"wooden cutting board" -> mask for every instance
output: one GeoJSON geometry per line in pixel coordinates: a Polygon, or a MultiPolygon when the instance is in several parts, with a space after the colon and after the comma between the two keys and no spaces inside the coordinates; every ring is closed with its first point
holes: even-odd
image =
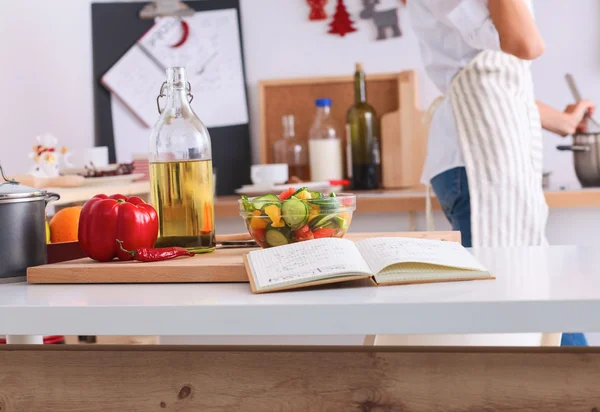
{"type": "Polygon", "coordinates": [[[418,88],[417,73],[413,71],[408,71],[400,73],[400,85],[398,91],[399,110],[384,114],[381,119],[381,151],[382,173],[382,186],[387,189],[395,189],[408,188],[420,186],[420,179],[426,155],[427,145],[428,125],[423,123],[423,112],[418,109],[418,88]]]}
{"type": "MultiPolygon", "coordinates": [[[[27,282],[35,284],[74,284],[135,283],[209,283],[232,282],[248,282],[247,276],[242,257],[253,249],[238,249],[219,249],[213,253],[189,258],[182,258],[169,261],[145,263],[135,262],[120,262],[116,261],[105,263],[96,262],[86,258],[72,261],[51,264],[27,268],[27,282]]],[[[460,232],[399,232],[397,233],[366,233],[348,234],[345,238],[356,241],[372,237],[407,237],[433,239],[460,242],[460,232]]]]}

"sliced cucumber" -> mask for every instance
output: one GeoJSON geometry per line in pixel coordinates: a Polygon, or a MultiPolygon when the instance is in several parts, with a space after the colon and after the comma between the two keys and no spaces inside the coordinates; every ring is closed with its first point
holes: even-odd
{"type": "Polygon", "coordinates": [[[290,243],[289,236],[289,229],[284,227],[285,228],[274,228],[269,225],[266,230],[265,235],[265,240],[268,245],[272,247],[281,246],[290,243]]]}
{"type": "Polygon", "coordinates": [[[317,228],[317,230],[320,229],[338,229],[338,227],[334,220],[328,220],[324,225],[317,228]]]}
{"type": "Polygon", "coordinates": [[[339,203],[337,199],[333,198],[327,198],[323,198],[314,200],[310,200],[310,203],[316,205],[320,207],[321,212],[326,213],[330,213],[337,210],[339,207],[339,203]]]}
{"type": "Polygon", "coordinates": [[[312,192],[311,193],[311,198],[312,200],[316,199],[320,199],[324,198],[324,196],[323,194],[319,192],[314,191],[312,192]]]}
{"type": "Polygon", "coordinates": [[[336,216],[333,220],[337,226],[337,227],[342,229],[346,229],[346,220],[343,218],[339,216],[336,216]]]}
{"type": "Polygon", "coordinates": [[[308,222],[309,210],[308,205],[304,202],[298,199],[291,199],[291,198],[283,202],[282,209],[282,217],[286,223],[292,230],[296,230],[306,224],[307,220],[308,222]]]}
{"type": "Polygon", "coordinates": [[[308,226],[313,230],[319,229],[324,227],[326,226],[335,219],[338,215],[334,213],[332,214],[325,215],[323,216],[319,216],[311,221],[308,226]]]}
{"type": "Polygon", "coordinates": [[[271,194],[266,194],[268,195],[261,196],[253,199],[252,203],[255,209],[259,209],[260,210],[264,208],[266,206],[270,204],[274,203],[278,204],[280,202],[279,198],[275,195],[271,194]]]}
{"type": "Polygon", "coordinates": [[[292,195],[292,196],[296,196],[300,193],[304,191],[308,191],[308,188],[307,187],[303,187],[295,191],[292,195]]]}
{"type": "Polygon", "coordinates": [[[255,210],[252,204],[246,195],[241,197],[242,205],[243,207],[245,212],[251,213],[255,210]]]}

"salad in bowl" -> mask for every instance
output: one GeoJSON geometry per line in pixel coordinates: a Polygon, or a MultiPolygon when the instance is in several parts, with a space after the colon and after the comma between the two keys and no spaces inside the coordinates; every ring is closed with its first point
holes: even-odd
{"type": "Polygon", "coordinates": [[[279,195],[269,194],[252,198],[244,196],[239,200],[240,214],[244,219],[247,228],[250,234],[259,245],[264,248],[275,247],[297,242],[320,238],[343,237],[348,230],[356,204],[356,197],[352,194],[324,194],[319,192],[309,191],[306,187],[296,190],[290,188],[279,195]]]}

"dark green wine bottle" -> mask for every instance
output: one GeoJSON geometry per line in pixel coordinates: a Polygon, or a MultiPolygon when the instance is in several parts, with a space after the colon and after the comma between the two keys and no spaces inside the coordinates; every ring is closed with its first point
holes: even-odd
{"type": "Polygon", "coordinates": [[[352,188],[356,190],[371,190],[379,188],[381,171],[380,162],[380,150],[378,137],[379,127],[378,120],[374,108],[367,102],[365,74],[362,66],[359,62],[356,66],[354,81],[355,103],[348,111],[346,131],[348,142],[347,152],[348,176],[352,183],[352,188]]]}

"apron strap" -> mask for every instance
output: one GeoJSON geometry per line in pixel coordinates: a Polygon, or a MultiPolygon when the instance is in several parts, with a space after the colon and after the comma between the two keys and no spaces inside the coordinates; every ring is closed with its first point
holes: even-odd
{"type": "Polygon", "coordinates": [[[432,206],[431,193],[431,184],[428,182],[426,186],[426,209],[425,213],[426,217],[426,230],[429,231],[435,231],[435,226],[433,216],[432,206]]]}
{"type": "Polygon", "coordinates": [[[431,103],[429,107],[425,113],[422,117],[422,121],[421,119],[422,124],[428,125],[430,124],[434,114],[437,109],[442,102],[445,98],[445,96],[439,96],[431,103]]]}
{"type": "MultiPolygon", "coordinates": [[[[432,208],[430,176],[427,176],[426,191],[426,206],[425,210],[426,224],[426,231],[435,231],[435,227],[432,208]]],[[[426,112],[423,116],[421,122],[429,126],[435,112],[439,106],[445,98],[445,96],[439,96],[432,102],[426,112]]]]}

